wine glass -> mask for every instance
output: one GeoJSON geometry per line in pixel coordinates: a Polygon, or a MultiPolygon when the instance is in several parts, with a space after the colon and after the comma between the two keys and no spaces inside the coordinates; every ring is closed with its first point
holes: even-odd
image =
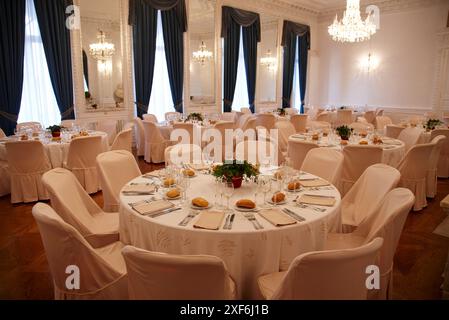
{"type": "Polygon", "coordinates": [[[229,207],[230,198],[233,196],[234,192],[234,186],[232,182],[225,181],[223,184],[223,193],[227,201],[227,205],[226,210],[229,211],[230,211],[230,205],[229,207]]]}
{"type": "Polygon", "coordinates": [[[266,207],[267,207],[267,203],[266,198],[267,193],[271,190],[271,178],[267,176],[263,176],[258,180],[259,182],[259,189],[264,195],[264,199],[263,206],[266,207]]]}
{"type": "Polygon", "coordinates": [[[223,178],[219,177],[215,179],[214,188],[215,205],[217,208],[221,208],[222,207],[223,189],[223,178]]]}

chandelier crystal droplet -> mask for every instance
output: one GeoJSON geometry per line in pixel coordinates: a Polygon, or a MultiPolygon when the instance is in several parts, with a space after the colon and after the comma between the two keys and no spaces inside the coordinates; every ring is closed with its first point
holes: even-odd
{"type": "Polygon", "coordinates": [[[100,30],[97,37],[98,41],[97,43],[90,44],[89,49],[89,53],[92,57],[96,59],[96,60],[103,61],[110,59],[115,53],[115,48],[114,44],[106,42],[106,36],[104,32],[100,30]]]}

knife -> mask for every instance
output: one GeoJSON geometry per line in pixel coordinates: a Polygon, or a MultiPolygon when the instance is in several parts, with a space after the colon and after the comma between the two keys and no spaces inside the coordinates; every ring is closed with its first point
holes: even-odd
{"type": "Polygon", "coordinates": [[[231,230],[232,230],[233,224],[235,218],[235,214],[232,214],[229,224],[228,229],[231,230]]]}
{"type": "Polygon", "coordinates": [[[178,207],[179,208],[172,208],[161,211],[155,213],[147,214],[143,214],[152,218],[155,218],[172,212],[177,211],[183,209],[178,207]]]}
{"type": "Polygon", "coordinates": [[[300,222],[305,222],[306,220],[305,218],[286,208],[284,208],[283,211],[291,217],[300,222]]]}

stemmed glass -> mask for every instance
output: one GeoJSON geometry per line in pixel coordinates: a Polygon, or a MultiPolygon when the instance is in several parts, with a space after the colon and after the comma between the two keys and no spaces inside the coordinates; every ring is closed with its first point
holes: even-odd
{"type": "Polygon", "coordinates": [[[226,210],[229,211],[230,211],[230,205],[229,207],[230,198],[233,196],[234,192],[234,186],[232,182],[229,182],[225,180],[223,184],[223,194],[225,197],[227,201],[227,205],[226,210]]]}
{"type": "Polygon", "coordinates": [[[214,187],[215,205],[217,208],[221,208],[222,207],[223,191],[223,178],[219,177],[215,179],[214,187]]]}
{"type": "Polygon", "coordinates": [[[186,193],[190,183],[189,178],[187,178],[181,175],[179,175],[177,179],[177,186],[181,192],[181,200],[180,204],[183,205],[184,205],[185,201],[187,200],[186,193]]]}
{"type": "Polygon", "coordinates": [[[258,185],[259,189],[264,195],[264,201],[263,206],[266,207],[267,207],[266,197],[267,193],[271,190],[271,178],[267,176],[263,176],[258,179],[258,185]]]}

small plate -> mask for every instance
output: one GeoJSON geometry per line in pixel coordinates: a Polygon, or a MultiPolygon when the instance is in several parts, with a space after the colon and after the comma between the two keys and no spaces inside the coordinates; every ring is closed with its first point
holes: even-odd
{"type": "Polygon", "coordinates": [[[163,199],[169,201],[179,200],[183,197],[180,195],[179,196],[174,198],[170,198],[165,195],[164,194],[163,199]]]}
{"type": "Polygon", "coordinates": [[[285,200],[281,202],[275,202],[277,203],[273,202],[271,199],[267,201],[269,204],[274,205],[283,205],[287,204],[287,201],[285,200]]]}
{"type": "Polygon", "coordinates": [[[253,209],[239,208],[241,207],[234,206],[234,208],[236,211],[243,212],[258,212],[259,210],[259,208],[257,207],[253,209]]]}
{"type": "Polygon", "coordinates": [[[192,209],[197,210],[207,210],[213,207],[213,205],[209,203],[209,206],[207,207],[198,207],[194,205],[191,202],[190,206],[192,209]]]}
{"type": "Polygon", "coordinates": [[[303,190],[300,188],[301,189],[290,190],[287,188],[286,191],[290,193],[299,193],[303,190]]]}

